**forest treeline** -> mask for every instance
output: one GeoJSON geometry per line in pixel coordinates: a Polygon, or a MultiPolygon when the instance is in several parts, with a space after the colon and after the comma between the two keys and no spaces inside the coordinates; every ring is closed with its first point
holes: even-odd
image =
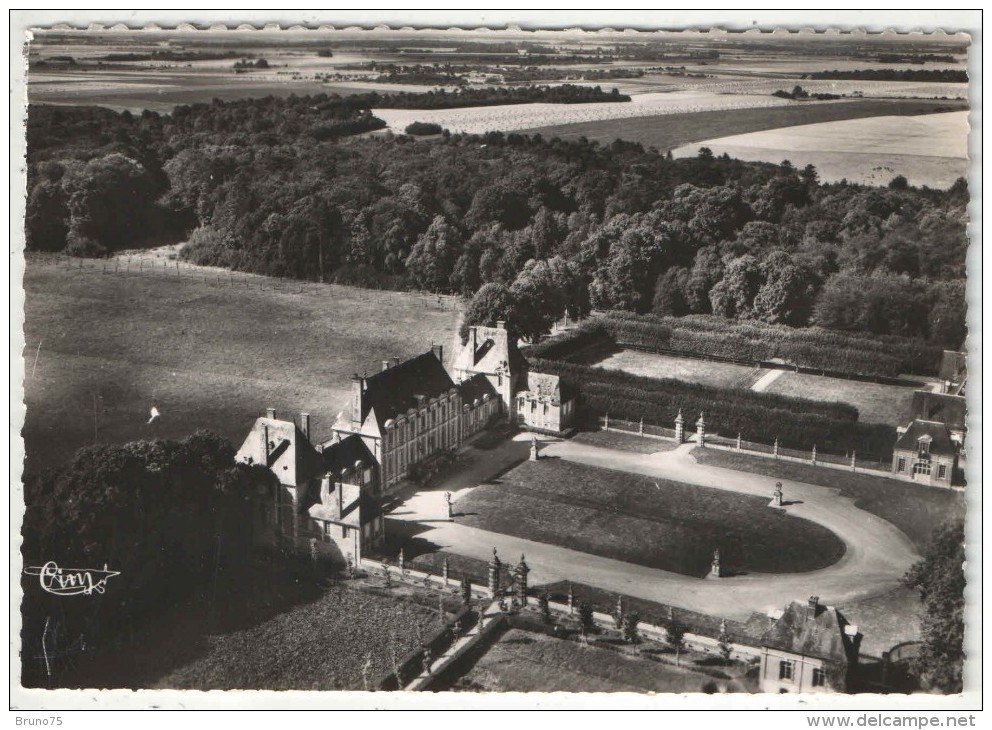
{"type": "Polygon", "coordinates": [[[353,137],[380,125],[366,96],[268,98],[177,107],[171,115],[118,113],[94,108],[33,107],[29,110],[28,247],[94,255],[134,245],[171,227],[189,235],[183,255],[196,262],[273,275],[476,295],[469,312],[476,321],[493,320],[498,307],[510,311],[510,322],[529,338],[539,336],[567,307],[577,315],[594,308],[671,316],[713,314],[729,319],[923,338],[941,346],[960,347],[965,326],[966,183],[961,179],[948,191],[912,188],[899,178],[886,188],[820,183],[815,168],[738,161],[700,150],[699,156],[681,159],[619,140],[610,145],[521,134],[447,135],[427,141],[401,136],[353,137]]]}
{"type": "Polygon", "coordinates": [[[821,80],[868,80],[891,81],[926,82],[967,83],[968,79],[967,71],[959,69],[883,69],[843,70],[835,70],[810,73],[809,78],[821,80]]]}

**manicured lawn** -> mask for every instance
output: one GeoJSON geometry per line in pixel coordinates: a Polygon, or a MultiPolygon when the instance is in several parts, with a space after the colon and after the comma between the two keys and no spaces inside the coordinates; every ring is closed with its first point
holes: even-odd
{"type": "Polygon", "coordinates": [[[707,683],[715,681],[708,676],[680,670],[652,661],[541,634],[511,628],[460,680],[454,689],[481,691],[524,692],[700,692],[707,683]]]}
{"type": "Polygon", "coordinates": [[[610,448],[637,453],[647,454],[674,450],[678,445],[673,441],[668,441],[655,439],[613,431],[585,431],[578,433],[570,439],[574,443],[586,444],[604,448],[610,448]]]}
{"type": "Polygon", "coordinates": [[[635,375],[658,378],[670,378],[719,387],[750,387],[759,369],[737,364],[708,361],[703,359],[684,358],[632,350],[621,350],[596,363],[598,367],[623,371],[635,375]]]}
{"type": "Polygon", "coordinates": [[[859,409],[859,420],[864,422],[883,423],[896,426],[905,424],[911,407],[915,387],[888,385],[784,371],[768,388],[766,392],[814,400],[849,403],[859,409]]]}
{"type": "Polygon", "coordinates": [[[963,518],[965,511],[964,496],[957,492],[867,475],[846,472],[710,449],[697,449],[692,454],[700,463],[798,481],[839,489],[843,495],[854,499],[857,506],[888,521],[905,533],[914,544],[918,552],[924,552],[934,528],[947,520],[963,518]]]}
{"type": "Polygon", "coordinates": [[[708,572],[714,549],[719,548],[726,573],[783,573],[815,570],[834,563],[845,552],[842,541],[823,527],[769,508],[767,499],[664,480],[660,480],[553,459],[525,463],[460,499],[458,522],[478,528],[557,545],[597,555],[699,577],[708,572]]]}
{"type": "Polygon", "coordinates": [[[98,269],[78,271],[31,258],[25,276],[26,304],[25,393],[27,412],[24,434],[29,471],[67,461],[76,449],[97,442],[123,442],[150,437],[179,438],[198,428],[210,429],[239,445],[255,417],[270,406],[285,414],[311,413],[315,439],[326,438],[338,413],[348,404],[351,374],[378,370],[382,358],[397,356],[404,358],[426,351],[432,342],[450,343],[460,314],[452,298],[440,309],[435,298],[330,285],[283,285],[268,279],[264,289],[185,282],[161,273],[141,278],[101,273],[98,269]],[[163,415],[160,424],[146,425],[153,403],[163,415]]]}
{"type": "Polygon", "coordinates": [[[392,670],[394,653],[398,662],[439,629],[438,613],[410,601],[351,588],[339,586],[327,590],[319,600],[294,608],[252,628],[209,637],[207,650],[199,657],[163,677],[154,688],[210,690],[215,689],[322,690],[364,689],[366,677],[370,685],[392,670]]]}

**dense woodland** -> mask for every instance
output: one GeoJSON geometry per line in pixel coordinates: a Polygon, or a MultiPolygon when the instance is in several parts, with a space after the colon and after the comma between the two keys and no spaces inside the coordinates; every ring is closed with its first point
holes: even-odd
{"type": "Polygon", "coordinates": [[[525,337],[539,337],[567,305],[575,315],[593,308],[672,316],[711,313],[728,319],[922,338],[942,346],[960,347],[965,330],[966,183],[961,179],[948,191],[912,188],[898,178],[885,188],[819,183],[815,169],[737,161],[702,150],[695,158],[674,160],[664,153],[620,140],[611,145],[493,132],[480,137],[450,134],[428,140],[389,135],[352,137],[381,126],[368,96],[318,97],[268,98],[177,107],[171,115],[117,113],[97,108],[31,107],[29,115],[28,248],[95,256],[172,234],[189,239],[183,254],[193,261],[266,274],[477,295],[469,312],[475,321],[494,320],[497,308],[510,309],[512,323],[525,337]]]}

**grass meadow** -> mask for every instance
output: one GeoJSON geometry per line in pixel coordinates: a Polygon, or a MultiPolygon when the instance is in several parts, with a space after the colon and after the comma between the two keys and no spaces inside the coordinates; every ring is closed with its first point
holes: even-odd
{"type": "Polygon", "coordinates": [[[280,285],[278,281],[253,276],[251,286],[224,283],[224,277],[206,281],[157,273],[140,277],[103,273],[97,268],[80,270],[29,257],[25,275],[25,425],[26,470],[31,471],[65,462],[80,446],[152,438],[179,438],[199,428],[211,429],[238,446],[256,416],[270,406],[285,414],[312,413],[314,438],[327,438],[337,414],[348,404],[351,374],[378,371],[383,357],[406,358],[427,350],[433,341],[449,346],[460,315],[454,299],[438,300],[410,293],[383,292],[333,285],[280,285]],[[152,404],[163,414],[159,423],[147,425],[152,404]]]}

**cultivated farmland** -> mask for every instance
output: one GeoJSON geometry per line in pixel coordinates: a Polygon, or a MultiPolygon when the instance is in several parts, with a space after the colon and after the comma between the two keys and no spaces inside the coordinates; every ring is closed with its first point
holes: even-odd
{"type": "Polygon", "coordinates": [[[326,437],[337,415],[347,403],[351,374],[376,370],[383,357],[407,357],[427,350],[432,341],[448,343],[460,317],[456,299],[446,298],[440,308],[436,298],[397,292],[381,292],[331,285],[278,285],[278,280],[250,276],[250,286],[226,284],[227,276],[192,279],[194,267],[183,266],[183,277],[159,272],[142,276],[102,273],[100,262],[82,270],[31,257],[26,270],[25,375],[26,424],[23,431],[29,471],[63,462],[80,447],[99,442],[120,442],[157,437],[180,438],[199,427],[213,430],[238,445],[255,417],[269,405],[287,414],[312,413],[316,438],[326,437]],[[153,403],[162,414],[161,422],[151,427],[146,423],[153,403]]]}

